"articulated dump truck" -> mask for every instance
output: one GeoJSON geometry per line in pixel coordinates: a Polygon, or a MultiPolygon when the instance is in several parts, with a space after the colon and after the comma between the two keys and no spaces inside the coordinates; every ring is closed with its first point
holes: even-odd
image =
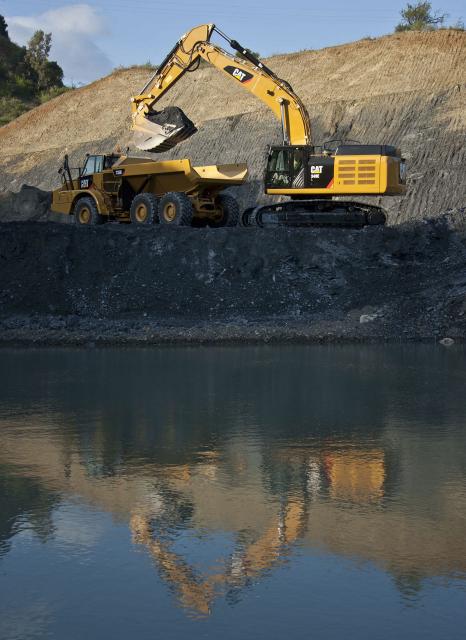
{"type": "Polygon", "coordinates": [[[240,214],[238,203],[231,195],[222,193],[226,188],[243,184],[248,173],[246,164],[230,164],[193,167],[188,159],[165,161],[156,161],[114,153],[105,155],[87,155],[83,168],[71,169],[66,155],[60,171],[63,185],[53,192],[52,211],[73,216],[77,225],[97,225],[111,220],[141,225],[154,224],[197,226],[237,226],[240,214]]]}

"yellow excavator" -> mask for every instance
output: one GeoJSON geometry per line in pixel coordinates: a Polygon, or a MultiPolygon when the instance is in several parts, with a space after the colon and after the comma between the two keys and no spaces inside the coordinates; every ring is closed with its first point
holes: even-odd
{"type": "Polygon", "coordinates": [[[139,94],[131,98],[133,138],[134,144],[143,151],[160,152],[170,149],[196,132],[196,128],[181,110],[171,106],[158,112],[154,107],[162,96],[187,72],[196,70],[202,59],[217,68],[258,98],[270,108],[281,123],[283,138],[283,145],[270,147],[265,174],[265,194],[291,197],[288,201],[252,207],[245,211],[242,217],[243,224],[264,226],[273,225],[299,226],[314,225],[363,226],[370,224],[385,224],[386,218],[383,208],[364,202],[341,200],[344,196],[397,196],[406,193],[406,174],[405,163],[398,148],[385,144],[363,144],[333,140],[318,146],[312,145],[310,119],[304,104],[286,81],[281,79],[249,50],[227,36],[213,24],[205,24],[192,29],[180,39],[139,94]],[[225,39],[236,54],[232,55],[210,41],[214,33],[225,39]]]}

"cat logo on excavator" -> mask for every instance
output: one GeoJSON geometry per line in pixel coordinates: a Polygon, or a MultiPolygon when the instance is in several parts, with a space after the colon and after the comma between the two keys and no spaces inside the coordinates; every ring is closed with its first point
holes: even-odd
{"type": "Polygon", "coordinates": [[[230,65],[224,67],[225,71],[231,75],[240,82],[244,84],[253,78],[253,74],[246,71],[237,67],[230,65]]]}

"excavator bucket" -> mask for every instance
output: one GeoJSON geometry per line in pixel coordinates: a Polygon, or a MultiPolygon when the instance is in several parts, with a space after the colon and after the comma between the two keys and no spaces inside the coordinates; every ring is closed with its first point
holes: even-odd
{"type": "Polygon", "coordinates": [[[195,133],[197,129],[191,120],[186,116],[182,110],[177,107],[168,107],[158,112],[154,111],[147,115],[141,112],[136,114],[133,120],[133,142],[136,147],[144,151],[160,153],[171,149],[184,140],[185,140],[195,133]]]}

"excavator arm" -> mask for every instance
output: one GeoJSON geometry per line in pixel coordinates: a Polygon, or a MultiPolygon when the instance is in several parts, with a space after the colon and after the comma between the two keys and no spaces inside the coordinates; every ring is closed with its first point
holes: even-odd
{"type": "Polygon", "coordinates": [[[229,38],[212,24],[204,24],[193,29],[183,36],[161,64],[156,72],[138,95],[131,97],[134,140],[136,146],[146,151],[160,152],[171,148],[194,133],[196,129],[192,122],[178,109],[170,107],[160,112],[155,111],[155,105],[161,98],[186,72],[195,70],[202,59],[221,71],[267,105],[281,122],[284,144],[307,145],[311,143],[310,119],[305,107],[288,83],[278,77],[254,55],[236,41],[229,38]],[[210,41],[214,31],[224,38],[237,53],[241,54],[241,58],[232,55],[210,41]]]}

